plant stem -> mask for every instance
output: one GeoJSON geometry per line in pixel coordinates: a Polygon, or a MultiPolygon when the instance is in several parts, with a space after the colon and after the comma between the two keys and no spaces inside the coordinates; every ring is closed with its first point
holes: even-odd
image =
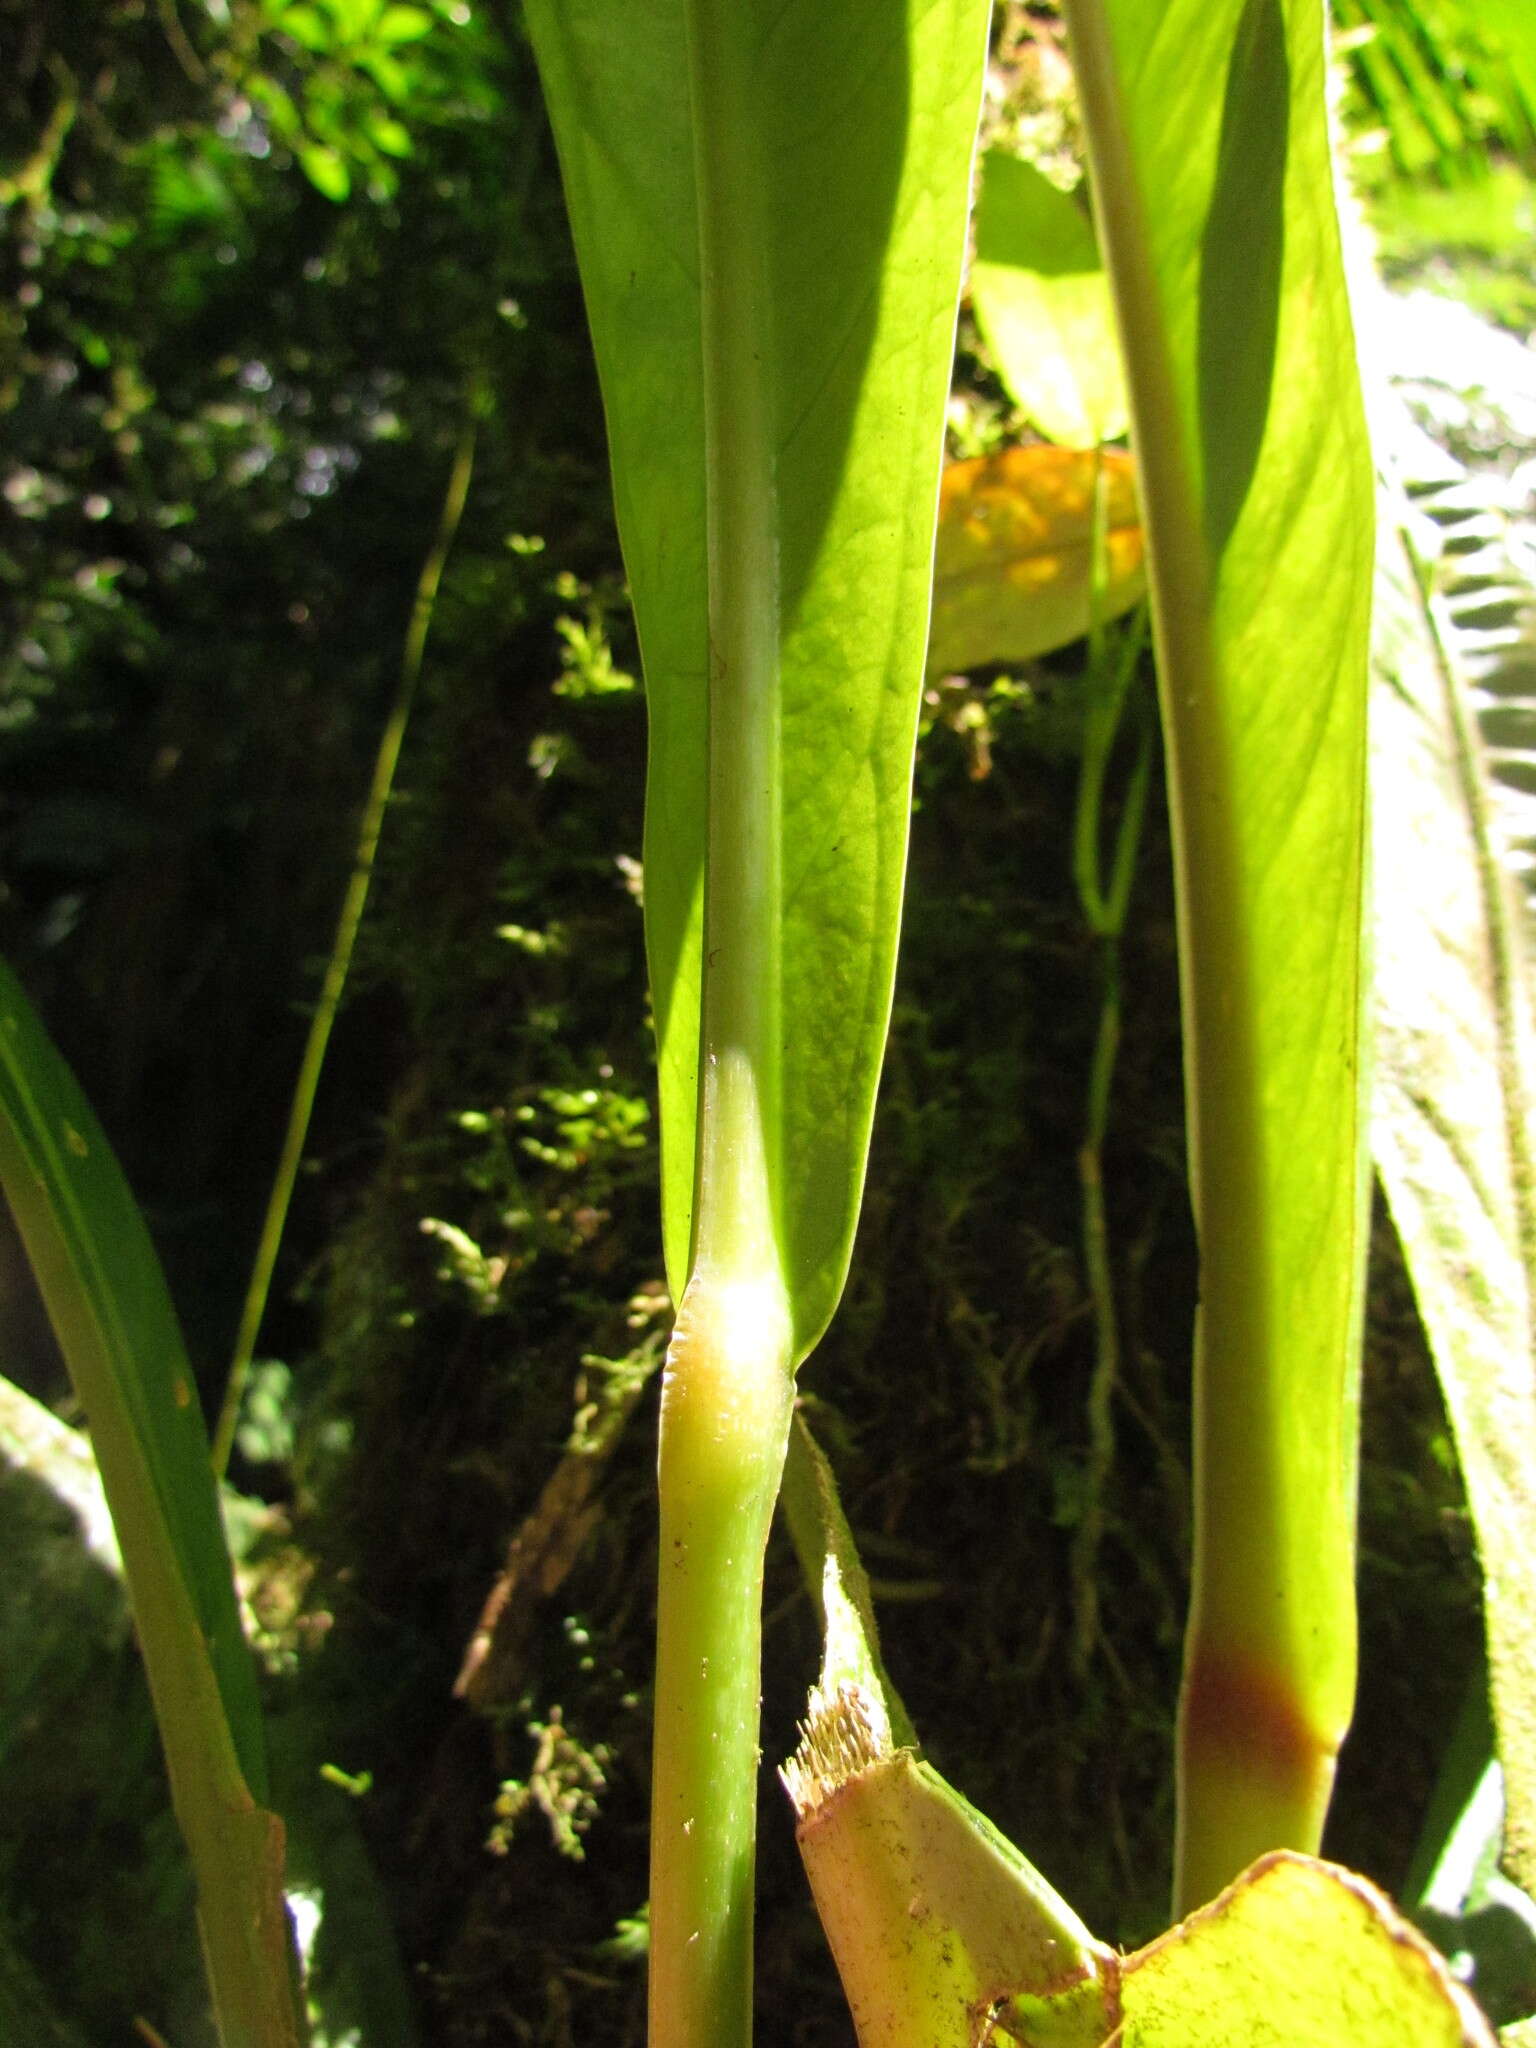
{"type": "Polygon", "coordinates": [[[1176,71],[1152,0],[1063,0],[1089,146],[1095,209],[1126,350],[1149,559],[1177,885],[1191,1186],[1202,1268],[1195,1346],[1194,1560],[1179,1738],[1178,1914],[1202,1903],[1267,1848],[1316,1850],[1355,1684],[1353,1492],[1365,1185],[1358,1077],[1363,760],[1364,564],[1370,521],[1365,439],[1347,368],[1303,435],[1282,401],[1328,335],[1342,367],[1349,349],[1321,97],[1320,21],[1302,1],[1221,0],[1190,20],[1176,71]],[[1275,326],[1246,282],[1255,225],[1269,233],[1275,326]],[[1233,360],[1255,367],[1254,390],[1240,406],[1225,374],[1233,360]],[[1182,78],[1206,81],[1206,100],[1168,109],[1182,78]],[[1198,279],[1199,317],[1185,318],[1198,279]]]}
{"type": "Polygon", "coordinates": [[[357,850],[300,1065],[275,1178],[270,1193],[212,1444],[213,1469],[220,1477],[226,1470],[306,1140],[320,1077],[368,897],[383,822],[422,667],[426,643],[440,583],[461,519],[472,474],[481,403],[472,393],[463,421],[436,534],[420,572],[393,698],[381,737],[361,822],[357,850]]]}
{"type": "Polygon", "coordinates": [[[793,1381],[792,1326],[777,1233],[781,930],[778,525],[773,397],[767,365],[772,312],[760,220],[772,188],[752,117],[750,41],[723,0],[689,0],[687,19],[700,246],[709,590],[708,767],[698,1164],[690,1274],[665,1372],[660,1431],[661,1536],[652,1829],[650,2027],[651,2048],[744,2048],[751,2038],[752,1924],[763,1553],[786,1450],[793,1381]]]}
{"type": "Polygon", "coordinates": [[[788,1314],[774,1285],[711,1283],[696,1272],[680,1312],[663,1388],[659,1469],[661,1514],[652,1821],[650,2048],[743,2048],[751,2040],[753,1871],[755,1850],[763,1555],[787,1441],[791,1404],[788,1314]]]}

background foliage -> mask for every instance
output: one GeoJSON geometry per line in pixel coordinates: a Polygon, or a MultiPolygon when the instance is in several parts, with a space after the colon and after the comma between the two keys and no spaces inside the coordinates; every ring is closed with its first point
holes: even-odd
{"type": "MultiPolygon", "coordinates": [[[[443,587],[350,999],[339,1026],[233,1477],[247,1497],[245,1587],[259,1630],[299,1871],[327,1906],[320,1959],[333,2036],[446,2043],[640,2038],[654,1417],[646,1381],[664,1324],[637,870],[643,730],[580,299],[531,64],[511,0],[106,0],[90,9],[0,0],[0,265],[0,939],[80,1073],[147,1207],[214,1408],[299,1050],[407,620],[467,408],[483,411],[472,491],[443,587]],[[464,1702],[452,1687],[517,1530],[525,1537],[498,1633],[464,1702]]],[[[1168,1757],[1185,1585],[1186,1364],[1193,1297],[1166,829],[1153,807],[1122,956],[1124,1039],[1104,1166],[1124,1355],[1108,1473],[1089,1454],[1092,1319],[1080,1261],[1077,1162],[1101,981],[1070,871],[1081,717],[1073,652],[1007,677],[933,680],[926,710],[902,980],[852,1285],[807,1385],[880,1597],[887,1660],[939,1767],[1023,1845],[1098,1931],[1130,1943],[1161,1924],[1170,1820],[1168,1757]],[[1099,1631],[1080,1651],[1076,1532],[1101,1517],[1099,1631]]],[[[0,1990],[74,2039],[125,2040],[135,2013],[187,2048],[200,2039],[186,1933],[147,1944],[129,1929],[186,1923],[169,1824],[121,1759],[152,1754],[120,1623],[98,1617],[39,1647],[33,1537],[0,1547],[0,1990]],[[111,1719],[80,1716],[82,1630],[111,1719]]],[[[1398,1886],[1476,1653],[1476,1577],[1444,1422],[1396,1250],[1381,1229],[1371,1294],[1362,1562],[1364,1693],[1328,1849],[1398,1886]]],[[[1356,129],[1394,137],[1372,174],[1398,268],[1446,274],[1442,195],[1479,221],[1467,158],[1498,148],[1497,202],[1530,242],[1530,189],[1517,165],[1519,102],[1474,95],[1457,164],[1401,138],[1389,72],[1352,71],[1356,129]]],[[[848,2039],[775,1784],[765,1783],[760,2005],[769,2042],[848,2039]]],[[[988,121],[995,136],[1071,164],[1073,115],[1050,13],[1013,6],[1000,17],[988,121]]],[[[765,1755],[787,1754],[818,1645],[785,1544],[770,1559],[765,1755]]],[[[1020,425],[968,318],[954,415],[956,452],[989,451],[1020,425]]],[[[4,1370],[62,1406],[60,1378],[12,1249],[0,1263],[4,1370]]],[[[1510,238],[1477,266],[1494,312],[1528,325],[1510,238]]],[[[1455,83],[1459,9],[1425,13],[1455,83]]],[[[0,1511],[27,1528],[50,1510],[8,1479],[0,1511]]]]}

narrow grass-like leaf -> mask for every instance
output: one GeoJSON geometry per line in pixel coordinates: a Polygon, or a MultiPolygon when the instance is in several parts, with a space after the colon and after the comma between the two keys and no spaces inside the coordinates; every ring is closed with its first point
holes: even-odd
{"type": "Polygon", "coordinates": [[[300,1064],[279,1159],[242,1308],[226,1385],[213,1435],[212,1457],[219,1476],[227,1468],[325,1061],[366,907],[390,796],[422,668],[436,599],[468,495],[483,395],[477,387],[470,390],[436,534],[420,571],[390,708],[380,738],[361,820],[357,847],[300,1064]]]}
{"type": "Polygon", "coordinates": [[[1202,1259],[1196,1346],[1196,1557],[1181,1717],[1179,1900],[1196,1905],[1267,1848],[1316,1847],[1354,1688],[1353,1535],[1358,1331],[1364,1227],[1359,1063],[1366,654],[1373,486],[1339,251],[1325,108],[1322,10],[1307,0],[1069,0],[1065,8],[1087,124],[1098,228],[1121,318],[1148,548],[1176,854],[1193,1194],[1202,1259]]]}
{"type": "Polygon", "coordinates": [[[153,1246],[106,1137],[9,970],[0,964],[0,1176],[85,1413],[112,1515],[171,1779],[173,1799],[198,1883],[199,1921],[224,2048],[292,2048],[304,2032],[291,1977],[282,1883],[282,1825],[263,1805],[266,1775],[254,1674],[241,1629],[195,1385],[153,1246]]]}
{"type": "Polygon", "coordinates": [[[1536,136],[1536,20],[1525,0],[1439,0],[1429,9],[1405,0],[1334,0],[1334,17],[1345,37],[1363,96],[1381,124],[1382,137],[1399,172],[1422,179],[1428,172],[1442,181],[1482,179],[1493,151],[1528,156],[1536,136]]]}
{"type": "Polygon", "coordinates": [[[651,1991],[653,2042],[732,2044],[748,2037],[761,1559],[788,1433],[791,1372],[826,1327],[846,1275],[889,1006],[927,615],[938,471],[986,20],[981,0],[669,1],[638,11],[611,0],[533,0],[527,11],[559,149],[603,385],[620,528],[635,604],[650,718],[645,869],[647,932],[659,1045],[665,1256],[680,1311],[663,1392],[651,1991]]]}

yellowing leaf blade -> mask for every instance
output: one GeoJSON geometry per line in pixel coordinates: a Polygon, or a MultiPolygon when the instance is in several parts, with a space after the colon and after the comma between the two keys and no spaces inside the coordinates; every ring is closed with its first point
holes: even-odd
{"type": "Polygon", "coordinates": [[[1090,625],[1095,477],[1100,468],[1106,481],[1108,580],[1100,599],[1101,618],[1115,618],[1139,601],[1145,590],[1144,548],[1131,459],[1124,452],[1029,446],[947,465],[942,484],[928,668],[931,674],[963,672],[992,662],[1031,660],[1086,635],[1090,625]]]}
{"type": "Polygon", "coordinates": [[[1116,2048],[1360,2048],[1495,2048],[1492,2030],[1439,1955],[1368,1880],[1334,1865],[1282,1851],[1259,1860],[1213,1902],[1125,1962],[1122,1984],[1123,2021],[1116,2048]]]}

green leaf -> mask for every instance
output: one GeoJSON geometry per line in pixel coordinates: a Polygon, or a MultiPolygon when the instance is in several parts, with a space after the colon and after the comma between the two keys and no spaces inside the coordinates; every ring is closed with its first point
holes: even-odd
{"type": "Polygon", "coordinates": [[[1371,127],[1378,129],[1398,172],[1416,181],[1432,176],[1439,183],[1483,180],[1492,153],[1529,157],[1536,134],[1536,26],[1525,0],[1434,0],[1434,6],[1407,6],[1400,0],[1335,0],[1334,11],[1371,127]]]}
{"type": "Polygon", "coordinates": [[[130,1436],[150,1486],[144,1509],[162,1527],[205,1637],[244,1774],[255,1792],[263,1787],[261,1720],[251,1662],[242,1633],[193,1376],[148,1231],[99,1123],[45,1033],[11,970],[0,962],[0,1173],[56,1326],[72,1372],[90,1376],[89,1392],[81,1391],[97,1438],[108,1424],[93,1411],[100,1408],[130,1436]]]}
{"type": "Polygon", "coordinates": [[[374,115],[367,118],[365,125],[367,136],[379,149],[389,155],[402,158],[411,154],[413,144],[410,131],[399,121],[385,115],[374,115]]]}
{"type": "Polygon", "coordinates": [[[241,1627],[195,1384],[148,1232],[100,1125],[9,970],[0,962],[0,1177],[86,1416],[113,1518],[171,1778],[174,1802],[199,1884],[199,1918],[225,2048],[288,2048],[302,2037],[289,1983],[280,1822],[255,1802],[265,1798],[266,1774],[254,1674],[241,1627]]]}
{"type": "Polygon", "coordinates": [[[374,38],[383,43],[396,44],[417,40],[429,34],[437,25],[436,17],[427,9],[405,5],[390,5],[385,8],[372,32],[374,38]]]}
{"type": "MultiPolygon", "coordinates": [[[[1497,829],[1495,794],[1449,607],[1437,585],[1435,528],[1393,483],[1377,572],[1376,687],[1372,726],[1376,995],[1374,1150],[1452,1422],[1482,1563],[1492,1702],[1506,1789],[1505,1865],[1527,1892],[1536,1889],[1536,1454],[1530,1391],[1536,1355],[1536,1174],[1533,1170],[1532,1028],[1524,929],[1497,829]]],[[[1383,435],[1400,461],[1413,455],[1412,427],[1383,401],[1383,435]]],[[[1439,480],[1464,510],[1467,487],[1445,457],[1439,480]]]]}
{"type": "Polygon", "coordinates": [[[1368,1881],[1339,1867],[1280,1852],[1259,1861],[1212,1904],[1125,1962],[1122,1986],[1123,2017],[1116,2048],[1368,2048],[1493,2048],[1492,2030],[1438,1955],[1368,1881]]]}
{"type": "Polygon", "coordinates": [[[305,48],[317,54],[328,53],[336,39],[334,25],[315,7],[304,4],[284,5],[277,14],[277,26],[305,48]]]}
{"type": "Polygon", "coordinates": [[[1046,438],[1073,448],[1089,448],[1124,435],[1129,424],[1126,390],[1109,289],[1087,208],[1049,181],[1037,168],[998,148],[985,153],[976,210],[976,251],[969,288],[978,324],[1009,394],[1046,438]]]}
{"type": "Polygon", "coordinates": [[[351,188],[351,173],[343,157],[336,149],[326,144],[311,143],[299,147],[296,152],[298,162],[312,185],[325,197],[338,204],[349,196],[351,188]]]}
{"type": "MultiPolygon", "coordinates": [[[[774,467],[781,815],[775,837],[782,865],[780,1156],[772,1169],[781,1248],[792,1287],[796,1353],[804,1355],[829,1318],[846,1270],[886,1018],[904,864],[912,746],[925,631],[943,399],[947,388],[982,10],[961,0],[904,8],[899,26],[868,0],[827,13],[805,1],[790,8],[745,7],[738,31],[753,72],[747,119],[764,167],[753,217],[733,225],[772,299],[765,325],[762,454],[774,467]]],[[[675,1295],[688,1279],[695,1175],[705,834],[706,605],[703,362],[696,198],[682,8],[534,2],[528,13],[555,126],[603,383],[620,525],[644,660],[650,722],[645,899],[661,1069],[666,1250],[675,1295]]]]}
{"type": "Polygon", "coordinates": [[[1306,0],[1069,0],[1066,11],[1087,126],[1100,237],[1114,285],[1131,387],[1175,838],[1193,1194],[1201,1252],[1201,1305],[1196,1337],[1196,1564],[1181,1719],[1179,1897],[1196,1904],[1268,1848],[1315,1848],[1354,1694],[1354,1491],[1359,1319],[1365,1234],[1360,1048],[1366,652],[1374,486],[1341,264],[1327,125],[1322,11],[1306,0]]]}

